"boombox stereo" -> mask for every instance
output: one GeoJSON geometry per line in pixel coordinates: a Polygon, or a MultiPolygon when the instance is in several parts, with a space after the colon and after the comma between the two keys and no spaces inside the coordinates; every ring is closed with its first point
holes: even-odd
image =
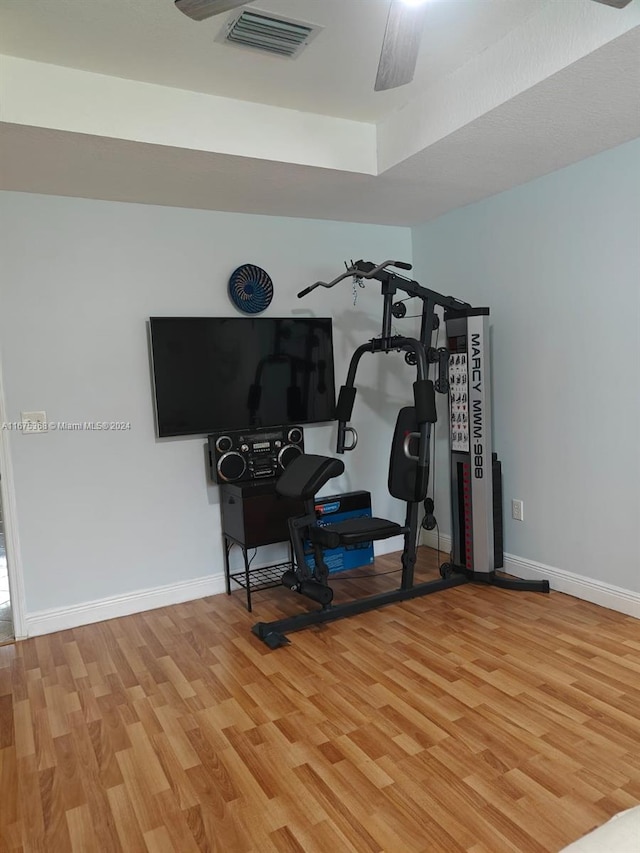
{"type": "Polygon", "coordinates": [[[298,426],[279,427],[232,431],[211,435],[208,438],[211,479],[217,483],[247,481],[277,477],[297,456],[304,452],[304,440],[302,427],[298,426]]]}

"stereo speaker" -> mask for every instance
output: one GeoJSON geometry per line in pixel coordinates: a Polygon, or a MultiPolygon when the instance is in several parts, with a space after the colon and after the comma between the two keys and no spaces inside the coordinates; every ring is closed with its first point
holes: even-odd
{"type": "Polygon", "coordinates": [[[289,426],[231,431],[210,435],[208,439],[211,479],[217,483],[250,481],[277,477],[297,456],[304,452],[304,436],[302,427],[293,425],[289,426]]]}

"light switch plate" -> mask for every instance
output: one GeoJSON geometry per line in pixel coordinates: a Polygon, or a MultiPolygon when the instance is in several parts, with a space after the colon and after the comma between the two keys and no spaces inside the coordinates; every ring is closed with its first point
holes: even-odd
{"type": "Polygon", "coordinates": [[[48,425],[45,411],[34,411],[32,412],[21,412],[22,433],[40,433],[48,431],[48,425]]]}

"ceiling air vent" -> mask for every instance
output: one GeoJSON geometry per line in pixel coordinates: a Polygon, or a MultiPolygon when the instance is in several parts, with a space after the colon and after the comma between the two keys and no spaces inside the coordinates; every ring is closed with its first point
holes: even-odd
{"type": "Polygon", "coordinates": [[[234,16],[218,40],[235,45],[268,52],[277,55],[294,59],[301,51],[317,34],[321,27],[306,23],[274,17],[266,13],[255,11],[243,11],[240,15],[234,16]]]}

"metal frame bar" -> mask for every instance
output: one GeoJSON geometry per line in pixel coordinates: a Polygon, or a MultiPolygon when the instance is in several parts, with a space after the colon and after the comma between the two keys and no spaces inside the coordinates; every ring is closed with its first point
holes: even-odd
{"type": "Polygon", "coordinates": [[[407,588],[402,588],[387,592],[305,613],[268,623],[258,622],[251,629],[254,634],[272,648],[288,643],[284,633],[297,631],[316,624],[322,624],[369,611],[385,605],[412,599],[453,587],[468,583],[470,579],[463,575],[455,575],[447,578],[438,579],[407,588]]]}

